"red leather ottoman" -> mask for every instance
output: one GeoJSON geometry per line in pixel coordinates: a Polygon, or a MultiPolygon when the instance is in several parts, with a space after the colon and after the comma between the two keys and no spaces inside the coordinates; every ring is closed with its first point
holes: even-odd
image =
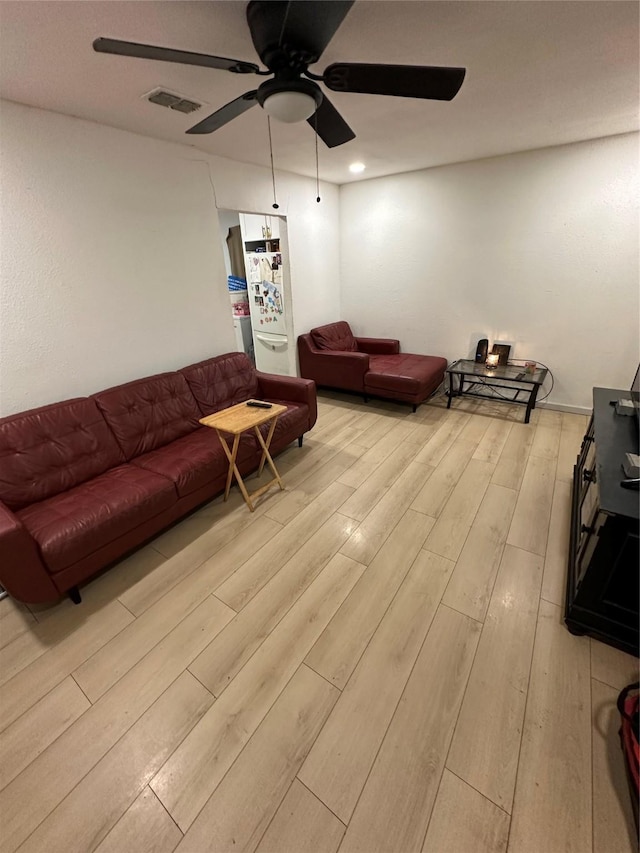
{"type": "Polygon", "coordinates": [[[385,355],[369,355],[369,369],[364,378],[365,391],[372,395],[395,399],[417,405],[426,399],[442,383],[447,363],[446,358],[407,353],[385,355]]]}

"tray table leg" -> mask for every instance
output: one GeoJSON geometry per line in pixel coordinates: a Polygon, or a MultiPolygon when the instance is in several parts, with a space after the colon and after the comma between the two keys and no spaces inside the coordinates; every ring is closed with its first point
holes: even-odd
{"type": "Polygon", "coordinates": [[[254,427],[255,432],[258,440],[263,449],[263,453],[259,470],[259,476],[262,472],[265,462],[268,462],[270,468],[274,476],[275,481],[279,484],[280,490],[285,490],[278,471],[269,452],[269,448],[275,428],[277,417],[274,417],[270,427],[266,442],[263,438],[258,426],[254,427]]]}
{"type": "Polygon", "coordinates": [[[240,434],[235,435],[232,448],[230,451],[228,444],[220,430],[216,430],[224,451],[229,461],[229,466],[224,497],[224,501],[227,501],[234,474],[243,497],[252,512],[255,510],[251,500],[251,496],[248,493],[236,464],[238,450],[240,439],[240,434]]]}

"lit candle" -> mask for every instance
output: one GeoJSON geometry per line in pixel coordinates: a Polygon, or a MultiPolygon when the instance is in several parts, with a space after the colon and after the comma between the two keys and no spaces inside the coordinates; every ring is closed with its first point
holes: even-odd
{"type": "Polygon", "coordinates": [[[498,366],[499,360],[499,355],[492,353],[487,355],[486,362],[486,369],[492,369],[498,366]]]}

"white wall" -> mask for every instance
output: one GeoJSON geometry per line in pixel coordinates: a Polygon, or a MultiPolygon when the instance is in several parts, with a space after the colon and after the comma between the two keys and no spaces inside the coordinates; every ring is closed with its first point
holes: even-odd
{"type": "MultiPolygon", "coordinates": [[[[0,266],[0,415],[90,392],[153,373],[173,369],[235,347],[216,208],[272,213],[271,175],[264,169],[206,155],[195,150],[38,109],[2,101],[0,127],[0,266]]],[[[277,172],[280,210],[290,221],[289,238],[295,323],[297,328],[333,320],[339,314],[338,187],[322,185],[323,203],[317,206],[314,180],[277,172]],[[322,253],[310,250],[320,238],[327,242],[322,253]]]]}
{"type": "Polygon", "coordinates": [[[341,188],[341,243],[342,317],[350,321],[357,334],[400,338],[403,350],[442,355],[450,360],[473,354],[476,340],[481,337],[513,343],[512,356],[538,360],[550,366],[556,381],[549,403],[590,408],[592,386],[628,388],[638,365],[639,279],[638,134],[627,135],[349,184],[341,188]]]}

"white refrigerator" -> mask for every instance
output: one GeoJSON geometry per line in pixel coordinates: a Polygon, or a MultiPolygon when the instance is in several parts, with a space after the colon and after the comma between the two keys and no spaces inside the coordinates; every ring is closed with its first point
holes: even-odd
{"type": "Polygon", "coordinates": [[[245,256],[249,302],[253,335],[256,366],[258,370],[284,375],[289,375],[289,360],[283,285],[282,257],[280,252],[268,252],[246,251],[245,256]]]}

